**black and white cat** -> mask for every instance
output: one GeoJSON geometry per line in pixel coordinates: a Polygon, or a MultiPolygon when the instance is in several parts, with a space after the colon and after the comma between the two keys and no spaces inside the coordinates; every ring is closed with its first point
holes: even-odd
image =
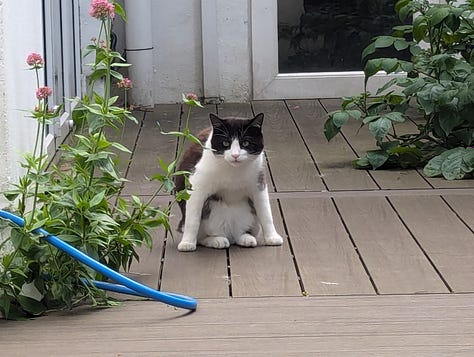
{"type": "MultiPolygon", "coordinates": [[[[264,115],[261,113],[251,119],[233,118],[220,118],[210,113],[211,127],[201,132],[198,137],[208,150],[194,143],[186,150],[178,170],[190,171],[191,196],[187,202],[180,202],[182,217],[179,227],[180,231],[184,223],[183,236],[178,246],[178,251],[194,251],[197,244],[213,248],[226,248],[233,244],[248,247],[255,247],[260,230],[263,230],[263,240],[265,245],[281,245],[283,240],[274,227],[265,175],[265,160],[263,152],[263,143],[262,126],[264,115]]],[[[176,181],[176,190],[183,190],[185,185],[183,176],[179,176],[176,181]]]]}

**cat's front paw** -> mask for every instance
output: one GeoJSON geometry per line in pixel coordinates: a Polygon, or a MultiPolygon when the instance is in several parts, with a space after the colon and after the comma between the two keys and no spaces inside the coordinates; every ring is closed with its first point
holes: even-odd
{"type": "Polygon", "coordinates": [[[181,241],[178,245],[178,251],[184,252],[188,252],[195,251],[196,249],[196,244],[194,243],[189,242],[185,241],[181,241]]]}
{"type": "Polygon", "coordinates": [[[217,249],[222,249],[227,248],[231,245],[230,244],[229,240],[225,237],[221,236],[208,236],[200,241],[199,243],[204,246],[207,247],[217,249]]]}
{"type": "Polygon", "coordinates": [[[255,237],[249,234],[244,234],[237,238],[236,240],[236,244],[243,247],[253,247],[257,246],[257,241],[255,237]]]}
{"type": "Polygon", "coordinates": [[[267,236],[264,237],[264,241],[265,245],[270,245],[275,246],[282,245],[283,243],[283,239],[279,234],[275,232],[274,234],[267,236]]]}

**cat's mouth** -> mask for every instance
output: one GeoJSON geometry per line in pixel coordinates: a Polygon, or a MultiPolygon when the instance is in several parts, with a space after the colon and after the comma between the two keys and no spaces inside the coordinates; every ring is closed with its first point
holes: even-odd
{"type": "Polygon", "coordinates": [[[243,161],[239,159],[233,159],[228,161],[231,166],[237,166],[241,165],[243,161]]]}

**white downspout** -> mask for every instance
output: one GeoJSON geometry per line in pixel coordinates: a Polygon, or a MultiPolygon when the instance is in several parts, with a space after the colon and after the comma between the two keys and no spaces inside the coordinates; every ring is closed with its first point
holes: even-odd
{"type": "Polygon", "coordinates": [[[128,68],[129,73],[129,77],[133,82],[133,88],[130,92],[130,104],[137,106],[152,107],[154,104],[153,81],[153,57],[152,14],[152,0],[125,0],[124,6],[127,18],[126,28],[126,52],[127,62],[132,65],[128,68]]]}
{"type": "Polygon", "coordinates": [[[219,59],[219,52],[218,48],[219,44],[217,16],[217,0],[202,0],[201,3],[202,42],[203,64],[203,85],[204,99],[206,103],[219,103],[223,101],[220,95],[220,82],[219,59]]]}

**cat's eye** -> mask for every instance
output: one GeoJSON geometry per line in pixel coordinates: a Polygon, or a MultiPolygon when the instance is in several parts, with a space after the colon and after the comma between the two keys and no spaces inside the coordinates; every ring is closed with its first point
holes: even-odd
{"type": "Polygon", "coordinates": [[[229,147],[230,146],[230,142],[226,141],[223,141],[222,144],[224,147],[229,147]]]}
{"type": "Polygon", "coordinates": [[[250,145],[249,141],[243,141],[242,143],[242,147],[248,147],[250,145]]]}

